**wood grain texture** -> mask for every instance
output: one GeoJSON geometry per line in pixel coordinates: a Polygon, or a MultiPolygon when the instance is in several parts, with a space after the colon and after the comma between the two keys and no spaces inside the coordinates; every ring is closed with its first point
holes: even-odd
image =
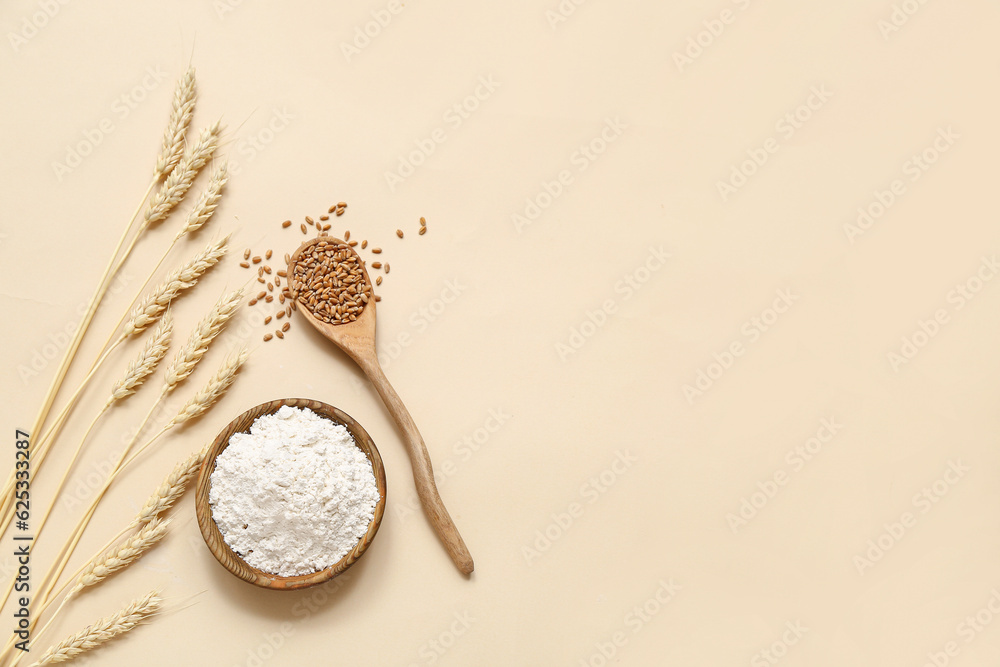
{"type": "MultiPolygon", "coordinates": [[[[463,574],[468,575],[474,571],[473,558],[443,502],[436,486],[431,461],[422,437],[404,404],[387,379],[378,361],[375,342],[376,330],[376,302],[371,299],[354,322],[339,324],[327,324],[313,316],[306,307],[298,303],[297,312],[326,337],[347,353],[365,373],[376,389],[401,432],[411,464],[415,485],[425,513],[453,562],[463,574]]],[[[291,255],[287,275],[294,276],[294,267],[303,251],[320,242],[345,243],[339,239],[321,236],[305,242],[291,255]]],[[[365,280],[371,284],[365,263],[360,261],[365,280]]],[[[290,289],[295,290],[294,280],[290,278],[290,289]]]]}
{"type": "Polygon", "coordinates": [[[375,537],[384,514],[387,490],[384,468],[379,452],[368,433],[352,418],[338,408],[319,401],[301,398],[287,398],[272,401],[256,406],[238,416],[216,437],[200,468],[195,491],[196,516],[205,542],[216,559],[230,572],[244,581],[265,588],[276,590],[295,590],[326,582],[344,572],[363,555],[375,537]],[[237,432],[247,432],[257,417],[276,412],[280,407],[285,406],[308,408],[314,412],[346,427],[359,447],[371,462],[380,497],[368,530],[356,546],[337,563],[326,569],[310,574],[287,577],[265,572],[249,565],[226,544],[212,516],[209,501],[211,475],[215,468],[216,457],[228,446],[230,437],[237,432]]]}

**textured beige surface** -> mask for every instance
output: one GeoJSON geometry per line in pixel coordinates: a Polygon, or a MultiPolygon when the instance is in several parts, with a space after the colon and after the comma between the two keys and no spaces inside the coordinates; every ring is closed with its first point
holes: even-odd
{"type": "MultiPolygon", "coordinates": [[[[471,582],[459,577],[416,507],[407,461],[385,409],[349,361],[296,321],[285,341],[260,342],[261,327],[235,328],[205,359],[211,367],[244,335],[256,349],[242,378],[210,414],[171,437],[113,491],[83,545],[92,549],[124,524],[170,467],[251,405],[282,396],[310,397],[337,405],[366,426],[383,454],[389,486],[386,520],[364,560],[334,585],[286,595],[252,588],[221,569],[200,540],[188,495],[171,534],[151,555],[70,607],[52,640],[160,586],[172,611],[91,659],[94,665],[603,665],[661,665],[856,665],[988,665],[1000,659],[998,536],[1000,317],[996,180],[1000,8],[985,2],[740,0],[696,3],[527,1],[492,3],[269,3],[231,0],[128,3],[9,0],[0,11],[4,127],[0,142],[0,260],[3,264],[4,451],[11,457],[13,428],[28,425],[56,364],[46,361],[86,300],[152,169],[175,82],[191,60],[199,72],[198,128],[223,117],[233,178],[214,222],[170,257],[173,266],[213,236],[234,230],[235,249],[291,251],[302,236],[278,224],[348,201],[334,229],[383,247],[393,270],[379,290],[379,335],[388,374],[414,415],[441,474],[441,491],[477,562],[471,582]],[[422,145],[414,173],[386,181],[422,145]],[[343,50],[367,25],[374,35],[357,53],[343,50]],[[70,149],[90,153],[62,169],[70,149]]],[[[69,490],[81,495],[154,397],[147,387],[100,425],[69,490]]],[[[80,354],[87,361],[181,220],[174,217],[141,245],[80,354]]],[[[179,337],[245,275],[230,258],[176,305],[179,337]]],[[[59,446],[67,452],[136,346],[102,372],[59,446]]],[[[83,509],[66,501],[37,547],[35,573],[51,558],[54,539],[83,509]]],[[[57,466],[38,478],[35,504],[49,500],[57,466]]],[[[188,393],[211,372],[201,367],[188,393]]]]}

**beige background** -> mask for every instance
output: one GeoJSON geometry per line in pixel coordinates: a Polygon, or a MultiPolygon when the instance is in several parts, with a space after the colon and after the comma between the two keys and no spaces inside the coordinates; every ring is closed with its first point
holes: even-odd
{"type": "MultiPolygon", "coordinates": [[[[382,450],[389,481],[389,508],[372,550],[339,584],[287,595],[254,589],[224,572],[202,544],[187,496],[168,540],[134,567],[70,607],[50,639],[65,635],[158,585],[171,601],[166,615],[90,659],[92,664],[605,665],[662,665],[852,665],[995,664],[1000,655],[998,547],[1000,286],[991,267],[1000,245],[995,215],[1000,10],[991,2],[802,2],[574,3],[556,0],[442,4],[409,0],[358,54],[342,51],[388,3],[219,2],[99,3],[11,0],[0,11],[0,76],[4,82],[0,254],[4,267],[4,436],[29,424],[53,370],[61,332],[74,323],[150,173],[175,82],[190,61],[197,67],[200,93],[195,126],[225,119],[228,159],[239,166],[212,227],[170,256],[172,266],[217,235],[233,230],[235,249],[290,251],[301,237],[278,226],[345,199],[349,211],[334,229],[383,245],[394,270],[380,290],[379,335],[388,374],[416,418],[439,469],[451,463],[441,491],[477,561],[471,581],[458,575],[419,513],[406,515],[415,493],[399,438],[375,394],[344,357],[300,325],[283,342],[263,343],[249,311],[207,358],[210,367],[243,338],[256,348],[244,375],[210,415],[173,436],[114,490],[86,539],[92,549],[123,525],[166,471],[247,407],[281,396],[305,396],[333,403],[364,423],[382,450]],[[441,127],[445,139],[414,173],[393,189],[383,175],[441,127]],[[513,221],[563,171],[564,189],[526,226],[513,221]],[[481,76],[497,85],[459,125],[447,111],[477,91],[481,76]],[[622,129],[592,162],[576,151],[599,136],[609,119],[622,129]],[[68,173],[55,166],[97,130],[101,142],[68,173]],[[865,231],[848,227],[880,198],[893,201],[865,231]],[[735,167],[752,173],[735,193],[719,193],[735,167]],[[438,301],[450,280],[462,288],[452,303],[438,301]],[[671,256],[648,272],[651,247],[671,256]],[[921,347],[902,364],[904,338],[921,347]],[[486,435],[492,410],[508,416],[486,435]],[[416,237],[418,216],[427,216],[430,232],[416,237]]],[[[180,221],[175,217],[142,242],[117,294],[103,307],[79,358],[88,361],[180,221]]],[[[80,495],[154,397],[147,388],[101,423],[69,487],[80,495]]],[[[231,257],[176,305],[179,339],[223,291],[246,278],[231,257]]],[[[128,348],[98,379],[59,446],[67,452],[135,348],[128,348]]],[[[49,538],[38,542],[35,575],[47,564],[54,540],[82,510],[62,502],[49,538]]],[[[36,506],[50,500],[57,470],[48,463],[34,489],[36,506]]]]}

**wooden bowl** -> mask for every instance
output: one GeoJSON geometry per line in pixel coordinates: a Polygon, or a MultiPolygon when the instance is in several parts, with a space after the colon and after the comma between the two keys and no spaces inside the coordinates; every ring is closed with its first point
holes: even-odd
{"type": "Polygon", "coordinates": [[[296,398],[288,398],[271,401],[247,410],[231,422],[214,440],[200,468],[195,491],[196,516],[205,541],[215,558],[231,573],[243,580],[261,587],[276,590],[296,590],[325,582],[341,574],[362,556],[374,538],[384,513],[386,497],[386,481],[381,457],[369,434],[351,417],[337,408],[315,400],[296,398]],[[247,432],[257,417],[275,412],[285,405],[293,407],[308,408],[317,414],[346,427],[359,447],[371,462],[380,497],[368,530],[355,547],[339,561],[326,569],[300,576],[281,576],[265,572],[248,564],[226,544],[213,518],[209,501],[211,476],[215,468],[216,457],[228,446],[230,437],[237,432],[247,432]]]}

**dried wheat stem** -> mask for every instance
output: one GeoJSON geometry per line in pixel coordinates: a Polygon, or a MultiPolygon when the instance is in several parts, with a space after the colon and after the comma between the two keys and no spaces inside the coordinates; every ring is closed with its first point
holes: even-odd
{"type": "MultiPolygon", "coordinates": [[[[91,422],[77,446],[52,496],[52,501],[35,528],[35,540],[39,537],[86,444],[91,431],[99,420],[114,403],[131,395],[155,369],[160,360],[164,357],[169,347],[172,330],[172,319],[167,312],[152,334],[138,357],[130,362],[124,377],[117,381],[112,388],[111,396],[91,422]]],[[[6,602],[6,596],[2,599],[6,602]]]]}
{"type": "MultiPolygon", "coordinates": [[[[161,164],[158,158],[154,176],[129,219],[108,261],[98,286],[90,300],[85,314],[61,360],[29,433],[35,436],[41,431],[76,353],[111,282],[129,256],[142,232],[149,223],[144,222],[126,248],[126,242],[135,220],[159,179],[166,174],[166,165],[170,160],[161,164]]],[[[189,123],[195,95],[194,74],[192,69],[181,80],[175,100],[180,99],[168,124],[168,132],[179,136],[183,147],[183,136],[189,123]],[[186,107],[189,100],[191,108],[186,107]]],[[[50,430],[50,434],[58,434],[69,412],[75,405],[80,393],[96,370],[96,363],[87,377],[63,410],[64,414],[50,430]]],[[[192,156],[206,161],[214,151],[218,140],[218,124],[215,125],[214,139],[209,137],[210,153],[207,145],[202,147],[201,153],[192,156]]],[[[3,500],[4,504],[12,503],[13,485],[13,470],[11,476],[4,488],[3,500]]],[[[34,472],[38,472],[45,457],[37,457],[34,463],[34,472]]],[[[6,529],[10,520],[5,518],[0,528],[0,534],[6,529]]],[[[39,442],[34,440],[31,448],[33,453],[39,442]]]]}
{"type": "MultiPolygon", "coordinates": [[[[100,357],[94,364],[61,411],[52,425],[41,437],[33,440],[31,453],[34,471],[37,473],[47,456],[48,452],[83,392],[101,366],[128,335],[133,335],[143,330],[156,321],[179,292],[194,285],[200,275],[217,262],[225,253],[226,238],[216,244],[212,245],[186,265],[175,272],[175,280],[166,282],[164,289],[153,294],[136,309],[128,326],[128,333],[124,334],[108,345],[100,357]]],[[[14,484],[12,471],[2,492],[4,503],[3,517],[0,521],[0,535],[5,531],[13,517],[13,503],[8,501],[12,500],[14,484]]],[[[115,328],[121,324],[121,319],[115,328]]]]}
{"type": "Polygon", "coordinates": [[[158,287],[148,294],[136,305],[123,329],[123,336],[131,336],[145,329],[159,318],[173,299],[177,297],[181,292],[194,286],[202,275],[226,254],[229,235],[209,245],[199,254],[170,274],[158,287]]]}
{"type": "MultiPolygon", "coordinates": [[[[35,519],[33,527],[34,539],[37,540],[42,533],[50,516],[54,510],[60,494],[69,478],[70,473],[73,469],[94,427],[109,408],[111,404],[106,404],[92,420],[84,432],[70,461],[62,476],[51,501],[39,520],[35,519]]],[[[15,578],[11,577],[0,600],[0,609],[5,605],[14,588],[15,578]]]]}
{"type": "MultiPolygon", "coordinates": [[[[83,451],[92,430],[108,409],[117,401],[129,396],[155,368],[168,349],[172,327],[172,320],[167,313],[137,359],[130,363],[124,378],[115,383],[110,398],[92,420],[85,431],[67,465],[52,496],[52,500],[34,527],[34,539],[38,539],[42,532],[83,451]]],[[[8,599],[13,587],[13,578],[8,584],[0,604],[1,609],[8,599]]]]}
{"type": "Polygon", "coordinates": [[[168,350],[171,342],[173,323],[169,312],[165,312],[158,325],[140,353],[129,365],[124,376],[115,383],[107,403],[110,405],[131,395],[155,369],[168,350]]]}
{"type": "MultiPolygon", "coordinates": [[[[145,229],[152,223],[148,214],[126,247],[125,243],[134,222],[161,175],[161,166],[158,161],[154,176],[130,218],[106,267],[100,283],[90,302],[86,313],[58,367],[30,433],[35,434],[44,426],[57,394],[86,332],[113,278],[125,263],[145,229]]],[[[218,144],[220,127],[218,122],[202,134],[202,138],[192,151],[191,155],[177,166],[183,169],[171,169],[171,176],[181,171],[172,187],[163,191],[168,197],[158,199],[151,208],[156,219],[165,217],[186,192],[198,171],[212,156],[218,144]]],[[[98,365],[114,346],[105,344],[105,356],[93,365],[90,372],[63,410],[63,414],[49,431],[52,438],[58,435],[69,413],[75,406],[80,394],[96,370],[98,365]]],[[[4,488],[3,505],[11,504],[13,491],[13,476],[4,488]]],[[[178,129],[182,123],[185,129],[190,120],[189,115],[185,122],[183,109],[176,122],[172,113],[170,125],[178,129]]],[[[183,97],[190,97],[193,105],[193,71],[189,90],[183,93],[183,97]]],[[[33,471],[38,472],[45,457],[37,456],[33,471]]],[[[10,520],[5,517],[0,528],[0,533],[8,528],[10,520]]],[[[32,451],[37,446],[37,442],[32,442],[32,451]]],[[[188,88],[182,80],[181,88],[188,88]]]]}
{"type": "MultiPolygon", "coordinates": [[[[134,241],[121,253],[134,222],[155,184],[154,179],[149,185],[127,223],[110,257],[98,286],[88,303],[88,307],[67,348],[46,391],[45,397],[29,431],[32,436],[36,436],[44,426],[63,381],[98,308],[110,285],[112,279],[134,247],[134,241]]],[[[94,374],[96,367],[92,367],[90,374],[64,409],[61,423],[57,423],[50,432],[53,436],[58,433],[86,383],[94,374]]],[[[13,507],[14,473],[12,468],[4,493],[4,502],[13,507]]],[[[33,471],[35,475],[39,472],[43,458],[36,458],[35,453],[39,441],[34,440],[29,451],[34,460],[33,471]]],[[[9,525],[13,513],[6,515],[0,528],[1,535],[9,525]]]]}
{"type": "Polygon", "coordinates": [[[161,151],[157,159],[154,175],[157,180],[167,177],[180,161],[183,154],[185,137],[194,112],[196,97],[196,90],[195,71],[193,67],[188,69],[184,75],[178,82],[174,92],[171,115],[164,136],[161,151]]]}
{"type": "MultiPolygon", "coordinates": [[[[187,459],[178,463],[152,494],[129,525],[114,536],[94,554],[91,560],[96,560],[126,534],[137,528],[141,529],[168,510],[185,492],[188,484],[197,474],[200,466],[211,445],[207,445],[187,459]]],[[[58,598],[69,585],[77,580],[88,565],[84,565],[77,569],[51,598],[36,614],[36,618],[42,617],[54,599],[58,598]]],[[[60,606],[66,603],[65,598],[60,606]]],[[[58,608],[55,614],[59,613],[58,608]]]]}
{"type": "MultiPolygon", "coordinates": [[[[112,472],[98,491],[84,515],[70,534],[70,536],[58,552],[57,559],[42,578],[33,602],[36,608],[44,608],[50,598],[50,594],[58,581],[93,515],[98,505],[104,496],[113,479],[114,470],[120,467],[143,431],[162,400],[162,394],[152,405],[141,422],[135,433],[121,453],[112,472]]],[[[147,446],[166,431],[162,430],[143,446],[147,446]]]]}
{"type": "Polygon", "coordinates": [[[171,245],[184,236],[195,232],[207,223],[214,213],[222,197],[222,191],[228,180],[228,166],[224,161],[213,173],[207,187],[189,214],[184,226],[176,235],[171,245]]]}
{"type": "Polygon", "coordinates": [[[248,350],[244,347],[231,353],[216,373],[201,390],[185,403],[173,419],[125,460],[134,443],[134,438],[125,449],[116,465],[95,497],[82,520],[78,524],[68,543],[60,550],[61,555],[57,562],[44,577],[40,592],[36,597],[36,602],[43,607],[50,598],[53,588],[64,570],[83,533],[101,500],[114,480],[137,458],[152,446],[161,437],[174,426],[184,423],[203,414],[218,400],[233,383],[239,371],[249,356],[248,350]]]}
{"type": "Polygon", "coordinates": [[[222,125],[218,122],[202,131],[198,141],[170,173],[152,199],[145,213],[141,229],[145,229],[167,217],[187,193],[202,167],[211,159],[218,145],[222,125]]]}
{"type": "MultiPolygon", "coordinates": [[[[67,419],[70,411],[77,401],[91,379],[114,350],[123,341],[118,341],[105,351],[81,382],[50,428],[39,438],[35,438],[32,442],[31,454],[33,467],[36,472],[46,457],[53,440],[67,419]]],[[[13,500],[14,478],[13,468],[1,494],[4,501],[0,506],[3,510],[3,517],[0,521],[0,536],[5,532],[13,516],[14,510],[13,500]]]]}
{"type": "Polygon", "coordinates": [[[90,561],[86,566],[68,595],[73,597],[85,588],[96,585],[116,572],[121,570],[137,560],[165,536],[170,520],[154,517],[138,531],[110,552],[90,561]]]}
{"type": "Polygon", "coordinates": [[[67,661],[86,651],[98,648],[112,639],[130,631],[142,622],[147,620],[160,610],[163,601],[156,591],[152,591],[143,597],[135,600],[116,613],[104,618],[50,647],[32,667],[42,667],[49,664],[67,661]]]}
{"type": "Polygon", "coordinates": [[[206,317],[202,319],[192,332],[186,344],[179,351],[166,370],[163,393],[168,393],[172,391],[193,372],[198,363],[206,353],[211,343],[220,333],[239,307],[243,297],[243,289],[241,288],[220,298],[206,317]]]}
{"type": "MultiPolygon", "coordinates": [[[[105,268],[97,288],[88,303],[88,307],[67,348],[46,391],[45,398],[29,432],[33,435],[37,434],[43,427],[64,379],[96,312],[114,277],[128,258],[142,232],[149,223],[144,222],[126,247],[126,241],[137,217],[150,194],[161,177],[166,175],[167,165],[172,161],[171,157],[163,162],[158,158],[153,177],[128,220],[105,268]]],[[[180,135],[181,148],[193,108],[195,93],[193,69],[189,71],[178,85],[178,91],[175,95],[175,109],[168,124],[167,133],[173,135],[180,135]]],[[[214,139],[209,137],[208,142],[212,146],[202,146],[202,153],[208,152],[208,156],[192,154],[196,158],[207,160],[214,152],[218,139],[218,122],[215,126],[214,139]]],[[[13,491],[13,472],[9,484],[5,485],[4,502],[8,500],[13,491]]],[[[67,413],[76,403],[72,399],[63,411],[67,413]]],[[[92,365],[91,373],[81,386],[80,391],[97,368],[92,365]]],[[[10,521],[3,521],[0,532],[6,529],[10,521]]],[[[173,155],[176,140],[172,140],[170,154],[173,155]]],[[[36,461],[34,466],[36,474],[42,461],[36,461]]],[[[57,434],[62,424],[57,424],[53,427],[57,434]]],[[[38,445],[37,441],[32,443],[32,450],[38,445]]]]}

